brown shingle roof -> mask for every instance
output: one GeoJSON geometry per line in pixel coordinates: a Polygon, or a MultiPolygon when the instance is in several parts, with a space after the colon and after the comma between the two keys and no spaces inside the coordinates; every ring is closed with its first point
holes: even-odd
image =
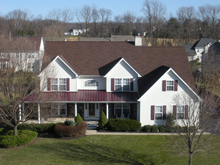
{"type": "Polygon", "coordinates": [[[153,47],[135,46],[132,44],[125,42],[63,42],[56,41],[52,42],[47,42],[45,49],[45,54],[52,58],[56,57],[57,55],[61,55],[65,57],[65,58],[72,67],[73,70],[79,75],[104,75],[109,68],[109,67],[114,66],[115,60],[118,61],[119,58],[122,57],[139,73],[140,73],[142,77],[150,73],[160,67],[164,66],[173,68],[176,73],[194,90],[195,88],[191,70],[187,59],[186,52],[184,47],[153,47]]]}

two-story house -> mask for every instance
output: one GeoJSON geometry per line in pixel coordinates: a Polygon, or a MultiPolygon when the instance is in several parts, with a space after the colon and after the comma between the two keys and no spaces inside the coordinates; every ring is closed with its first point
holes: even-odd
{"type": "MultiPolygon", "coordinates": [[[[183,119],[187,118],[188,109],[187,105],[177,105],[173,102],[173,98],[178,94],[184,93],[193,97],[199,97],[195,92],[194,82],[184,47],[155,47],[135,46],[134,44],[126,42],[47,42],[45,49],[45,57],[49,57],[51,61],[42,71],[39,75],[43,92],[37,97],[39,121],[43,118],[50,121],[59,118],[74,118],[78,113],[82,116],[84,120],[98,120],[102,111],[106,114],[107,118],[127,118],[140,121],[142,125],[148,124],[152,125],[156,124],[159,125],[164,123],[166,118],[166,114],[170,112],[175,114],[176,119],[183,119]],[[41,108],[41,104],[45,103],[47,101],[47,108],[41,108]],[[39,115],[46,111],[47,115],[41,116],[39,115]]],[[[32,102],[36,95],[34,94],[25,98],[26,103],[32,102]]]]}
{"type": "Polygon", "coordinates": [[[15,71],[23,70],[28,71],[34,71],[39,72],[41,68],[43,56],[44,54],[44,47],[43,38],[41,37],[11,37],[9,38],[1,38],[0,45],[0,53],[1,51],[0,58],[0,68],[3,68],[10,67],[15,69],[15,71]]]}

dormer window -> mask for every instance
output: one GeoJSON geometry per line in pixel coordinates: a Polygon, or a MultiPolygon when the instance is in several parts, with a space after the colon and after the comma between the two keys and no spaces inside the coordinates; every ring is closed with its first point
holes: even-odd
{"type": "Polygon", "coordinates": [[[130,89],[130,79],[128,78],[116,78],[115,81],[115,89],[114,87],[115,91],[129,91],[130,89]]]}
{"type": "Polygon", "coordinates": [[[85,86],[98,86],[98,81],[94,80],[88,80],[85,82],[85,86]]]}
{"type": "Polygon", "coordinates": [[[51,87],[52,91],[59,91],[57,90],[62,91],[66,91],[66,79],[64,78],[58,78],[60,79],[56,78],[52,78],[51,81],[51,87]]]}

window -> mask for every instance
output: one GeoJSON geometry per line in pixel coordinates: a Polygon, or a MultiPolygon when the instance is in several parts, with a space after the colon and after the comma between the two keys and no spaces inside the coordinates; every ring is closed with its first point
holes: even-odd
{"type": "Polygon", "coordinates": [[[51,107],[51,115],[58,115],[58,104],[52,104],[51,107]]]}
{"type": "Polygon", "coordinates": [[[59,81],[59,90],[61,91],[65,91],[66,89],[66,79],[64,78],[60,78],[59,81]]]}
{"type": "Polygon", "coordinates": [[[177,106],[177,119],[184,119],[185,117],[185,113],[184,106],[177,106]]]}
{"type": "Polygon", "coordinates": [[[117,78],[116,80],[115,78],[115,91],[129,91],[130,89],[130,79],[126,78],[122,79],[117,78]]]}
{"type": "Polygon", "coordinates": [[[56,78],[52,78],[51,81],[51,87],[52,91],[57,91],[58,89],[58,79],[56,78]]]}
{"type": "Polygon", "coordinates": [[[114,104],[114,106],[116,118],[129,118],[130,116],[129,117],[130,113],[130,104],[128,103],[120,104],[122,103],[118,103],[114,104]]]}
{"type": "Polygon", "coordinates": [[[51,104],[51,115],[67,115],[67,104],[51,104]]]}
{"type": "Polygon", "coordinates": [[[34,64],[32,63],[28,63],[28,69],[32,69],[31,70],[34,68],[34,64]]]}
{"type": "Polygon", "coordinates": [[[167,91],[174,91],[174,81],[167,81],[166,83],[166,87],[167,91]]]}
{"type": "Polygon", "coordinates": [[[34,58],[34,53],[28,53],[28,58],[34,58]]]}
{"type": "Polygon", "coordinates": [[[95,80],[88,80],[85,82],[85,86],[98,86],[98,82],[95,80]]]}
{"type": "Polygon", "coordinates": [[[161,106],[155,106],[155,120],[162,120],[163,118],[163,107],[161,106]]]}
{"type": "Polygon", "coordinates": [[[57,90],[62,91],[66,91],[67,87],[66,89],[66,83],[67,85],[66,80],[66,78],[58,78],[60,79],[56,78],[51,78],[51,90],[54,91],[59,91],[57,90]]]}
{"type": "Polygon", "coordinates": [[[16,54],[16,58],[19,58],[19,55],[21,54],[17,53],[16,54]]]}

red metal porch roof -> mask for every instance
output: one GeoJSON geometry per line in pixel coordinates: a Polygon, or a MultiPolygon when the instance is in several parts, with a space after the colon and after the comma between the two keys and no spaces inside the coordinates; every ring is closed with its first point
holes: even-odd
{"type": "Polygon", "coordinates": [[[45,101],[52,102],[97,102],[122,102],[133,101],[137,101],[138,97],[137,93],[135,92],[109,92],[97,90],[80,90],[77,92],[44,92],[40,93],[37,97],[37,94],[33,94],[28,96],[24,98],[24,102],[36,101],[43,102],[47,102],[45,101]]]}

